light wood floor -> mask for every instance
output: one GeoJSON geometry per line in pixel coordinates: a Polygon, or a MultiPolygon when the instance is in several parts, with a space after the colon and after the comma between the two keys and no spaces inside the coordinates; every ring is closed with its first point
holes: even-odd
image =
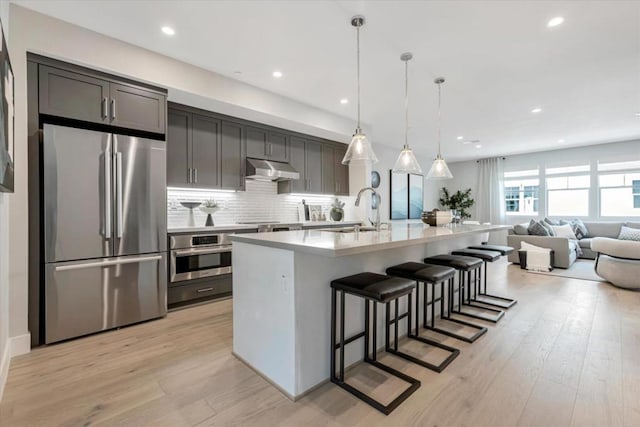
{"type": "MultiPolygon", "coordinates": [[[[640,293],[621,290],[604,283],[525,273],[516,266],[492,265],[493,291],[517,297],[520,302],[482,338],[472,345],[449,339],[442,341],[462,349],[462,353],[441,375],[386,355],[384,361],[422,380],[422,387],[388,418],[331,383],[324,385],[295,404],[231,355],[232,339],[231,300],[224,301],[171,313],[164,319],[36,350],[12,361],[4,399],[0,406],[0,426],[64,425],[69,426],[101,425],[154,426],[280,425],[303,426],[406,426],[640,426],[640,293]]],[[[382,390],[375,376],[353,380],[382,390]]]]}

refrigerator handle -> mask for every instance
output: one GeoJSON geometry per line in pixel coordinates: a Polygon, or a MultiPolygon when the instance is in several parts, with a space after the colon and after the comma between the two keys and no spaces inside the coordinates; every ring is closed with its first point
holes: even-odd
{"type": "Polygon", "coordinates": [[[106,267],[126,264],[146,262],[160,260],[162,259],[162,255],[154,255],[150,256],[144,256],[132,258],[128,258],[113,260],[90,262],[78,264],[72,264],[57,266],[55,267],[55,271],[67,271],[91,268],[102,267],[106,267]]]}
{"type": "Polygon", "coordinates": [[[123,199],[122,170],[122,153],[120,152],[115,153],[116,157],[116,238],[122,238],[123,234],[123,199]]]}
{"type": "Polygon", "coordinates": [[[112,223],[112,218],[111,214],[112,210],[111,202],[112,198],[112,192],[111,188],[112,182],[112,176],[111,172],[112,168],[112,160],[110,151],[105,151],[103,155],[104,155],[104,222],[104,237],[109,240],[112,236],[112,231],[111,227],[112,223]]]}

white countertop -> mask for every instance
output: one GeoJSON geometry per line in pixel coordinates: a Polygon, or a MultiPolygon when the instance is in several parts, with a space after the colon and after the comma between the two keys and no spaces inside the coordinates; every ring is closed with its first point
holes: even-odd
{"type": "Polygon", "coordinates": [[[390,249],[456,238],[465,235],[509,229],[508,225],[454,225],[431,227],[420,222],[393,224],[391,230],[384,230],[377,232],[344,233],[318,230],[307,230],[230,236],[232,241],[309,253],[330,257],[336,257],[390,249]]]}
{"type": "MultiPolygon", "coordinates": [[[[175,227],[170,227],[167,231],[169,234],[174,233],[186,233],[193,232],[191,233],[210,232],[230,231],[241,230],[257,230],[257,224],[220,224],[222,225],[211,226],[175,227]]],[[[361,223],[361,221],[345,221],[339,222],[321,221],[302,222],[302,228],[317,227],[333,227],[348,226],[361,223]]]]}

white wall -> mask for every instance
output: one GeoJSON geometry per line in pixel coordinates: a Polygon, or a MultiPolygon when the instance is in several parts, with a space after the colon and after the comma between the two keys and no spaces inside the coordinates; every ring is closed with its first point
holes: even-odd
{"type": "MultiPolygon", "coordinates": [[[[505,161],[505,171],[522,170],[540,168],[541,171],[550,166],[563,166],[578,163],[591,163],[592,184],[590,191],[590,211],[587,220],[599,220],[598,210],[597,169],[597,161],[610,162],[640,159],[640,140],[630,141],[595,145],[565,149],[537,152],[507,157],[505,161]]],[[[456,191],[462,189],[471,188],[473,197],[477,196],[478,174],[479,164],[475,161],[458,162],[449,164],[454,179],[444,182],[446,188],[451,191],[456,191]]],[[[516,216],[508,215],[508,223],[514,224],[528,220],[532,216],[516,216]]],[[[545,211],[544,194],[541,194],[539,219],[546,216],[545,211]]]]}
{"type": "MultiPolygon", "coordinates": [[[[0,401],[2,398],[3,392],[8,372],[10,355],[9,346],[9,279],[8,270],[9,248],[9,200],[11,196],[4,193],[0,193],[0,401]]],[[[9,23],[9,3],[4,1],[0,1],[0,19],[8,43],[9,23]]]]}

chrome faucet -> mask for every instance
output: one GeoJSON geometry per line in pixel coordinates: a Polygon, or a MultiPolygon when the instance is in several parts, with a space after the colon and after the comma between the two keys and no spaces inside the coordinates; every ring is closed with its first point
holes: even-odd
{"type": "Polygon", "coordinates": [[[381,228],[380,211],[381,202],[381,198],[378,192],[374,188],[370,187],[365,187],[360,190],[357,195],[355,203],[356,208],[360,203],[361,196],[364,192],[368,190],[372,192],[372,193],[377,199],[376,217],[375,222],[373,222],[377,232],[380,232],[381,228]]]}

